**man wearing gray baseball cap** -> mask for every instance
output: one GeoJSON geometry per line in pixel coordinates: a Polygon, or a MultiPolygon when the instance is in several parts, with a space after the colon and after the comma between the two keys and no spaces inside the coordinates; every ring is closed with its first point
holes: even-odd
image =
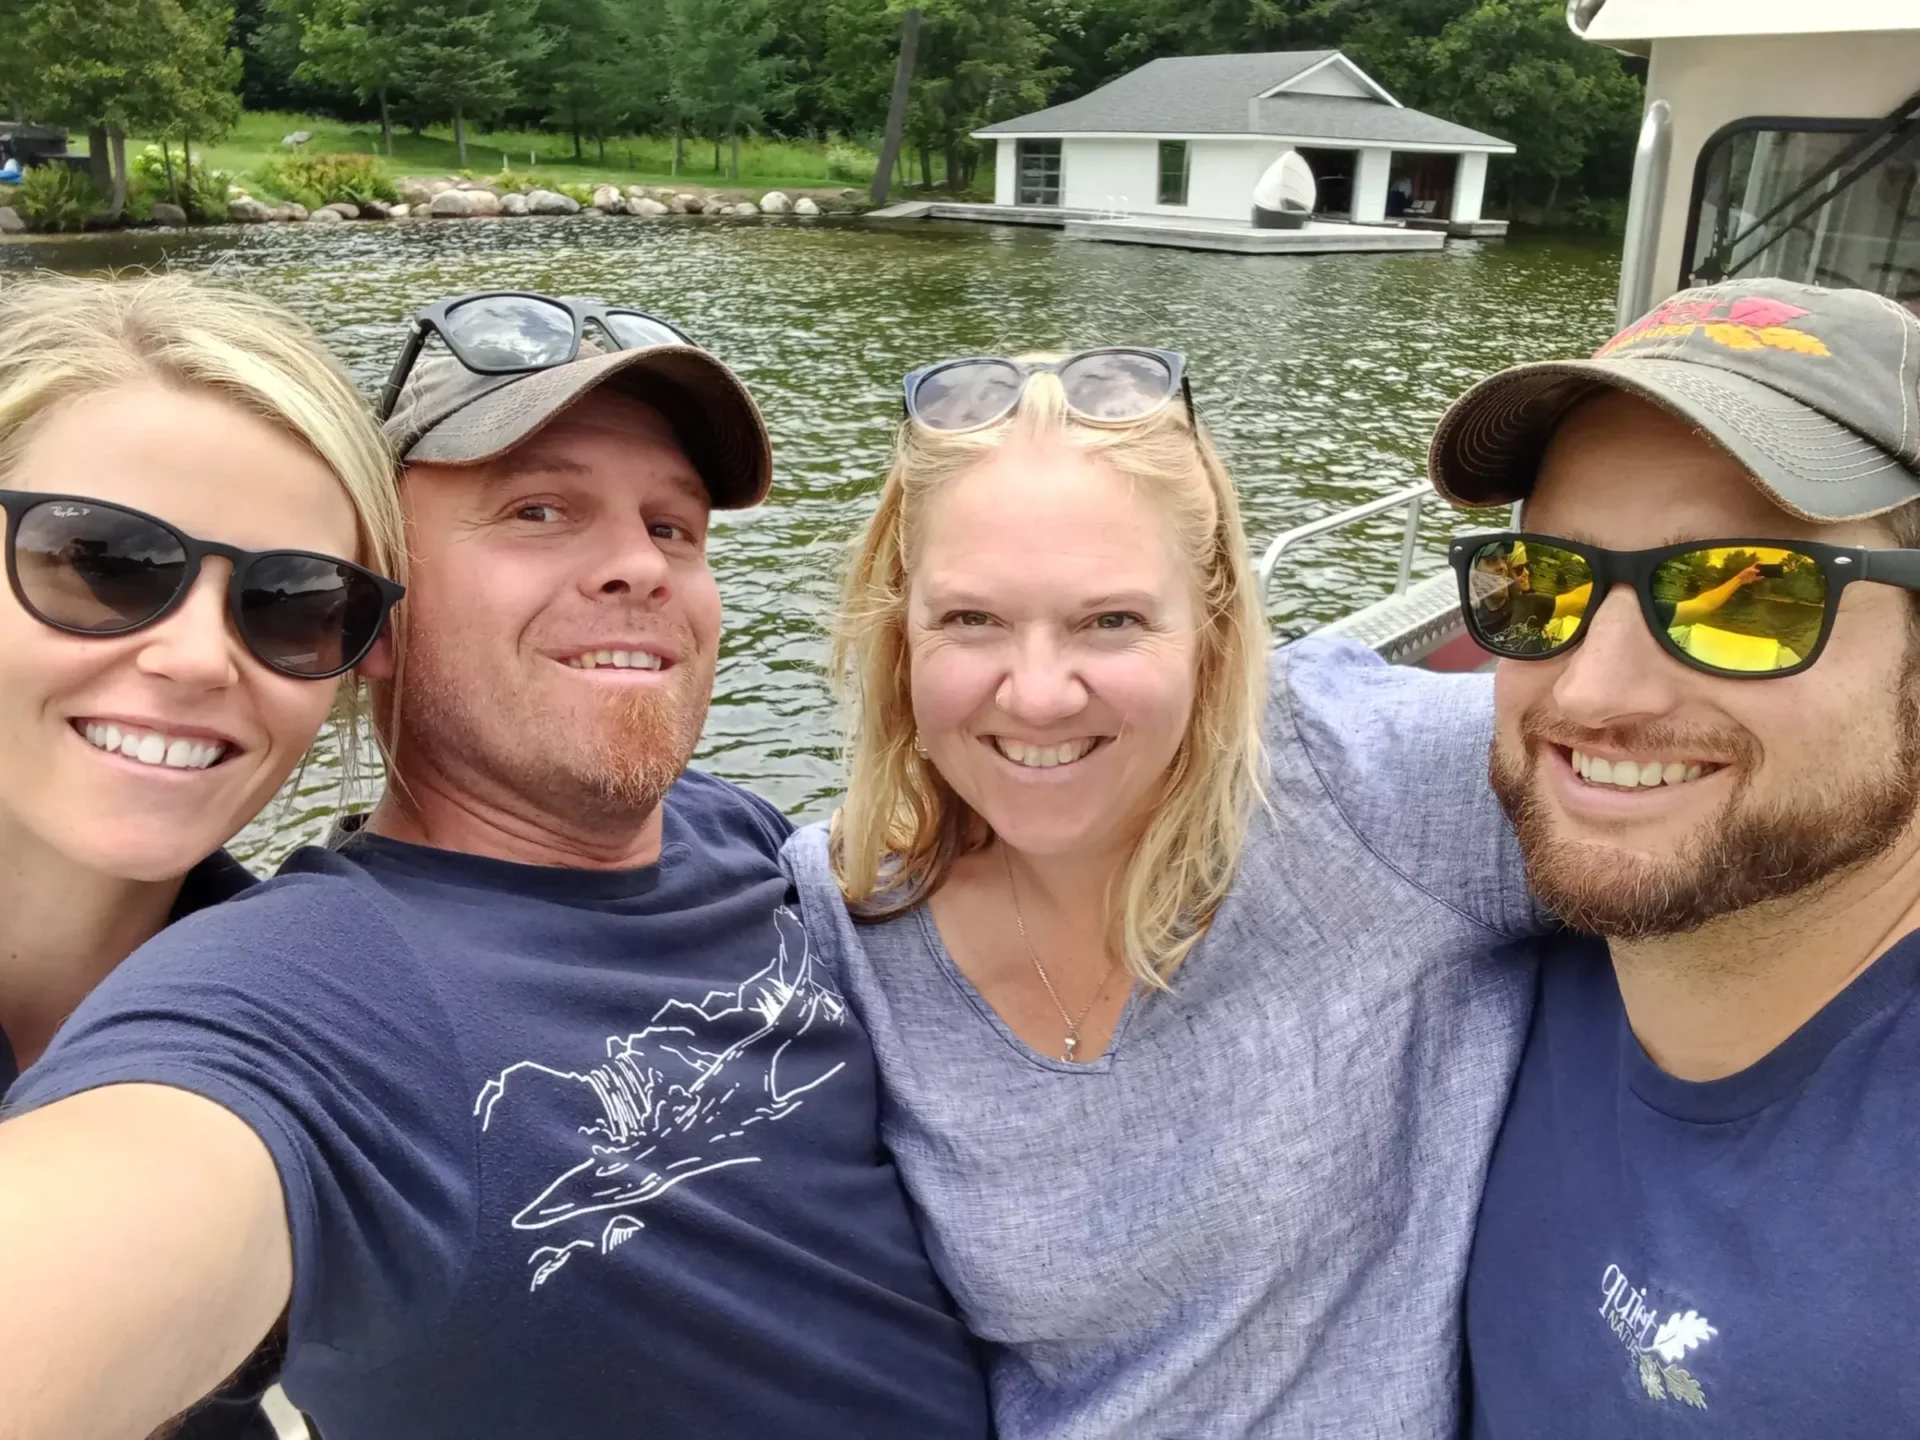
{"type": "Polygon", "coordinates": [[[464,297],[420,312],[381,406],[405,466],[410,606],[393,654],[374,665],[391,782],[377,811],[333,849],[307,849],[229,911],[177,927],[120,966],[13,1093],[23,1116],[0,1125],[0,1243],[71,1249],[74,1278],[59,1296],[6,1296],[46,1317],[0,1361],[0,1432],[25,1440],[145,1434],[212,1387],[284,1317],[286,1391],[329,1440],[524,1440],[528,1437],[983,1437],[989,1430],[983,1380],[966,1334],[929,1264],[879,1129],[875,1066],[868,1038],[808,946],[777,858],[791,825],[767,802],[688,766],[710,701],[722,620],[708,553],[712,510],[755,505],[771,484],[770,444],[753,400],[723,363],[654,316],[589,302],[516,294],[464,297]],[[142,1173],[109,1181],[125,1194],[127,1265],[99,1234],[61,1234],[48,1205],[9,1206],[97,1173],[100,1138],[139,1130],[142,1173]],[[13,1214],[40,1217],[32,1235],[9,1232],[13,1214]]]}
{"type": "Polygon", "coordinates": [[[1920,428],[1920,318],[1880,296],[1757,279],[1679,294],[1585,359],[1522,366],[1477,385],[1441,420],[1430,454],[1435,487],[1467,504],[1523,503],[1522,529],[1458,538],[1451,547],[1470,633],[1498,658],[1492,783],[1517,830],[1533,889],[1573,929],[1539,944],[1542,979],[1522,1067],[1489,1173],[1467,1285],[1474,1436],[1882,1435],[1908,1432],[1920,1407],[1913,1297],[1920,1243],[1911,1215],[1920,1180],[1913,1119],[1920,1095],[1920,428]]]}

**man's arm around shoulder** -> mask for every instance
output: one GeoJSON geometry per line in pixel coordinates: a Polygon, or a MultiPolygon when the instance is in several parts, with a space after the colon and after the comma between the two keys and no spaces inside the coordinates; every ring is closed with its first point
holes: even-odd
{"type": "Polygon", "coordinates": [[[1275,651],[1268,723],[1269,749],[1297,747],[1341,817],[1373,854],[1414,886],[1492,933],[1512,939],[1542,932],[1547,922],[1528,897],[1523,863],[1513,833],[1487,781],[1489,750],[1494,728],[1492,676],[1483,674],[1442,674],[1388,663],[1357,642],[1313,636],[1275,651]]]}
{"type": "Polygon", "coordinates": [[[266,1335],[289,1301],[292,1273],[291,1244],[278,1174],[267,1148],[245,1122],[208,1099],[158,1084],[116,1084],[84,1092],[0,1125],[0,1440],[124,1440],[144,1436],[215,1389],[266,1335]]]}

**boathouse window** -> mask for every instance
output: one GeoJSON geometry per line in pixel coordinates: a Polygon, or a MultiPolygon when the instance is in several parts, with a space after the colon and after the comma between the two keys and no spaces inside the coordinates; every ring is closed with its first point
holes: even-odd
{"type": "Polygon", "coordinates": [[[1158,204],[1170,206],[1185,206],[1188,202],[1188,188],[1190,167],[1188,142],[1182,141],[1163,141],[1158,144],[1158,204]]]}
{"type": "Polygon", "coordinates": [[[1016,142],[1016,204],[1058,206],[1061,202],[1061,142],[1057,140],[1021,140],[1016,142]]]}
{"type": "Polygon", "coordinates": [[[1910,120],[1905,136],[1869,121],[1752,119],[1726,127],[1704,144],[1696,173],[1686,249],[1687,284],[1702,284],[1728,277],[1776,277],[1825,286],[1873,290],[1920,309],[1920,152],[1910,120]]]}

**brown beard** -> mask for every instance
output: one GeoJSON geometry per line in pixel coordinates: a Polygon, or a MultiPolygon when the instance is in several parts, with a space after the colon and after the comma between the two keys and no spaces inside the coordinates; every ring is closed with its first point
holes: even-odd
{"type": "MultiPolygon", "coordinates": [[[[418,629],[409,638],[405,671],[399,681],[398,753],[424,754],[441,773],[465,771],[479,782],[507,790],[567,828],[630,829],[649,818],[690,761],[703,730],[713,684],[713,663],[689,634],[672,637],[682,658],[662,684],[636,693],[603,696],[589,716],[556,715],[525,704],[521,694],[483,694],[461,681],[458,660],[441,655],[418,629]]],[[[394,778],[405,785],[404,766],[394,778]]]]}
{"type": "Polygon", "coordinates": [[[1891,761],[1845,778],[1836,789],[1830,776],[1811,777],[1797,792],[1772,805],[1757,804],[1748,793],[1756,749],[1749,736],[1715,736],[1711,745],[1690,744],[1670,727],[1642,727],[1573,732],[1573,727],[1552,724],[1537,707],[1521,717],[1519,745],[1498,736],[1492,751],[1489,781],[1516,832],[1531,887],[1538,899],[1570,926],[1617,941],[1687,933],[1721,916],[1792,896],[1888,851],[1906,834],[1920,804],[1920,711],[1914,702],[1916,665],[1911,655],[1900,688],[1891,761]],[[1559,837],[1538,780],[1539,755],[1547,744],[1580,745],[1583,741],[1646,753],[1725,755],[1743,768],[1742,776],[1721,812],[1669,858],[1634,855],[1559,837]]]}
{"type": "Polygon", "coordinates": [[[695,698],[675,693],[684,687],[675,684],[627,696],[611,697],[599,724],[598,743],[589,751],[589,762],[580,775],[585,787],[613,809],[649,815],[689,763],[703,731],[710,683],[695,698]]]}

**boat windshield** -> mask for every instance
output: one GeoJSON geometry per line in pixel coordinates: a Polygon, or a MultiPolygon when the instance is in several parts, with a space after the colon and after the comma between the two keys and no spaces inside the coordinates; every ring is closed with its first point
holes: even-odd
{"type": "Polygon", "coordinates": [[[1688,245],[1688,284],[1704,284],[1726,277],[1778,277],[1825,286],[1863,288],[1888,295],[1920,310],[1920,125],[1911,120],[1890,130],[1885,122],[1756,119],[1728,127],[1707,143],[1699,159],[1688,245]]]}

